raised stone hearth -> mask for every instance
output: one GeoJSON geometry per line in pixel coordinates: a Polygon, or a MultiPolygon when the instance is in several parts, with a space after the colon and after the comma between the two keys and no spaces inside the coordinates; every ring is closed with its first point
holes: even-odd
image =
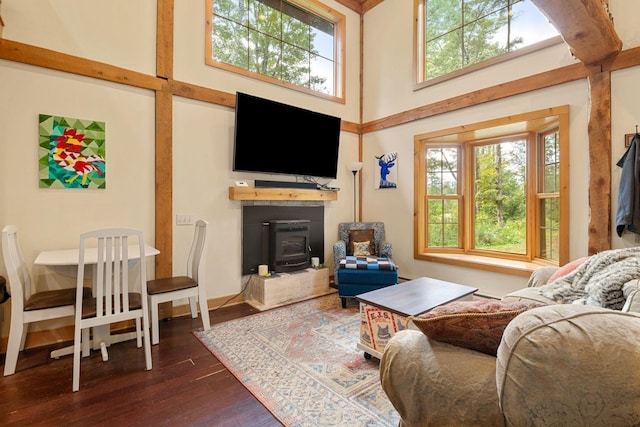
{"type": "Polygon", "coordinates": [[[282,273],[276,274],[270,277],[264,277],[256,275],[252,275],[249,281],[245,295],[245,301],[260,310],[264,310],[336,292],[336,289],[329,287],[329,268],[314,269],[313,267],[293,273],[282,273]]]}

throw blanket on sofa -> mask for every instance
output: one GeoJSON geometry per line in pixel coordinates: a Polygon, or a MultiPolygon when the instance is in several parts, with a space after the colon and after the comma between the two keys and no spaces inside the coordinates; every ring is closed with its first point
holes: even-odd
{"type": "Polygon", "coordinates": [[[381,257],[352,256],[351,256],[347,256],[340,260],[340,268],[372,270],[396,270],[396,266],[393,261],[387,258],[381,257]]]}
{"type": "Polygon", "coordinates": [[[567,303],[593,305],[618,310],[623,307],[625,300],[623,293],[623,287],[625,283],[633,279],[640,278],[640,247],[634,247],[604,251],[589,257],[573,271],[562,277],[539,288],[541,294],[560,303],[567,303]]]}

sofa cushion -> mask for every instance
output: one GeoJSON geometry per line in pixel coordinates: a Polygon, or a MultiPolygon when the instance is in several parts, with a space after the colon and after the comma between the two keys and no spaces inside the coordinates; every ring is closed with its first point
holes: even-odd
{"type": "Polygon", "coordinates": [[[634,279],[624,284],[623,289],[623,295],[625,299],[625,303],[621,311],[625,312],[640,313],[640,279],[634,279]]]}
{"type": "Polygon", "coordinates": [[[374,229],[354,229],[349,231],[349,240],[347,246],[347,255],[354,255],[354,242],[370,242],[369,247],[369,255],[376,255],[375,244],[374,229]]]}
{"type": "Polygon", "coordinates": [[[589,257],[582,257],[570,262],[559,268],[551,275],[547,281],[547,283],[551,283],[559,278],[564,276],[572,272],[589,257]]]}
{"type": "Polygon", "coordinates": [[[428,339],[424,334],[416,330],[407,329],[400,331],[394,335],[385,347],[380,363],[380,377],[382,388],[401,417],[400,426],[480,426],[503,427],[505,423],[498,404],[495,373],[496,363],[495,357],[479,352],[428,339]]]}
{"type": "Polygon", "coordinates": [[[558,269],[558,267],[546,266],[542,267],[539,267],[532,271],[527,283],[527,287],[537,287],[542,286],[547,284],[548,280],[558,269]]]}
{"type": "Polygon", "coordinates": [[[505,295],[502,299],[503,301],[516,302],[524,302],[539,303],[545,305],[554,304],[558,303],[554,300],[546,297],[541,294],[539,290],[535,287],[528,287],[510,293],[505,295]]]}
{"type": "Polygon", "coordinates": [[[457,301],[437,307],[430,311],[410,318],[421,331],[431,339],[478,351],[492,355],[496,354],[504,329],[511,320],[521,313],[533,307],[542,306],[538,303],[526,301],[505,301],[489,299],[470,301],[457,301]]]}
{"type": "Polygon", "coordinates": [[[623,426],[640,425],[640,370],[635,368],[640,365],[640,334],[634,332],[640,330],[640,316],[599,307],[568,304],[555,304],[526,311],[511,322],[504,331],[503,340],[498,350],[496,378],[500,403],[509,426],[623,426]]]}

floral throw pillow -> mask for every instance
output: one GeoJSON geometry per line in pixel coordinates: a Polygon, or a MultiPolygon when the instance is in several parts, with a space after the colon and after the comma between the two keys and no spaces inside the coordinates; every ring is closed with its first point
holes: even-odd
{"type": "Polygon", "coordinates": [[[376,256],[375,246],[374,241],[375,243],[374,230],[372,229],[353,229],[349,231],[347,247],[347,255],[358,256],[353,253],[354,248],[353,242],[370,242],[369,249],[369,253],[367,256],[376,256]]]}
{"type": "Polygon", "coordinates": [[[489,299],[470,301],[456,301],[437,307],[430,311],[410,318],[413,322],[425,335],[431,339],[482,352],[495,356],[505,328],[510,321],[524,311],[545,304],[517,301],[505,301],[489,299]]]}
{"type": "Polygon", "coordinates": [[[370,244],[369,240],[364,242],[352,242],[353,248],[353,255],[356,256],[370,256],[370,244]]]}

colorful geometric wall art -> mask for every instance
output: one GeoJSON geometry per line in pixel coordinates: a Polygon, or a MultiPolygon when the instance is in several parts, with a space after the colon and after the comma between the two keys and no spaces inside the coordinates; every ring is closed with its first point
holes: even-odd
{"type": "Polygon", "coordinates": [[[106,188],[105,131],[105,123],[96,121],[62,117],[40,114],[39,119],[39,188],[87,188],[102,189],[106,188]]]}
{"type": "Polygon", "coordinates": [[[397,188],[397,166],[398,152],[388,152],[375,157],[375,167],[377,177],[374,181],[375,189],[397,188]]]}

